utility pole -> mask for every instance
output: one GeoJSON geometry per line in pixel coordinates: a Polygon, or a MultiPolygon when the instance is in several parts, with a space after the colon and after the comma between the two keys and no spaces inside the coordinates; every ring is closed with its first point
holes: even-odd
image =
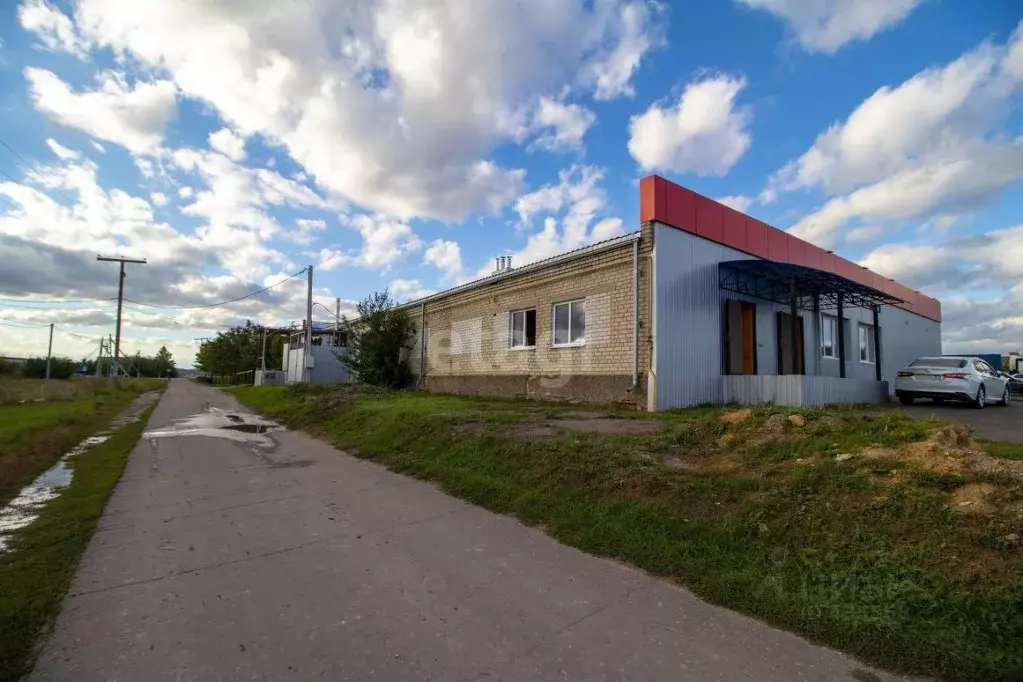
{"type": "Polygon", "coordinates": [[[48,352],[47,357],[45,380],[49,380],[51,375],[52,342],[53,339],[54,323],[50,323],[48,352]]]}
{"type": "Polygon", "coordinates": [[[334,346],[338,346],[341,338],[340,331],[340,297],[336,297],[335,315],[336,319],[335,330],[334,346]]]}
{"type": "Polygon", "coordinates": [[[120,344],[122,320],[122,311],[124,288],[124,281],[126,276],[125,269],[125,263],[142,264],[146,264],[146,259],[132,259],[116,257],[105,257],[97,255],[97,261],[119,262],[120,266],[116,326],[116,339],[114,351],[115,366],[119,366],[120,356],[120,344]]]}
{"type": "Polygon", "coordinates": [[[309,363],[312,357],[312,310],[313,302],[312,298],[313,294],[313,265],[307,266],[307,297],[306,324],[304,344],[303,363],[303,381],[308,383],[310,379],[310,370],[309,363]]]}
{"type": "Polygon", "coordinates": [[[97,358],[95,370],[95,377],[101,377],[101,369],[103,361],[104,347],[104,340],[101,336],[99,343],[99,352],[97,358]]]}

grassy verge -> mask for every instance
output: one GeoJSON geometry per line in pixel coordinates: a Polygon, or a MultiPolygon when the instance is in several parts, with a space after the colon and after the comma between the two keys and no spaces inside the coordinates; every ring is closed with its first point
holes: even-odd
{"type": "Polygon", "coordinates": [[[510,514],[590,553],[617,558],[683,583],[711,601],[753,615],[891,669],[955,679],[1023,679],[1023,562],[1018,544],[1023,503],[1017,462],[989,457],[965,429],[935,421],[919,421],[906,414],[855,409],[803,410],[793,424],[788,409],[701,408],[653,417],[634,413],[588,413],[575,407],[407,393],[366,392],[345,388],[234,388],[242,402],[403,473],[438,482],[446,491],[498,512],[510,514]]]}
{"type": "Polygon", "coordinates": [[[123,472],[128,456],[139,438],[153,408],[149,407],[143,412],[138,421],[113,432],[107,441],[70,460],[74,473],[71,484],[43,508],[41,515],[15,538],[8,552],[0,555],[0,682],[14,682],[28,672],[35,657],[37,642],[49,628],[57,615],[80,560],[113,489],[123,472]]]}
{"type": "Polygon", "coordinates": [[[122,380],[117,384],[103,380],[84,380],[62,381],[9,380],[0,382],[0,395],[10,399],[0,404],[0,506],[14,497],[20,489],[49,467],[64,453],[96,430],[97,424],[104,424],[128,405],[140,393],[162,387],[165,383],[158,380],[122,380]],[[45,383],[47,399],[36,403],[32,396],[38,397],[39,385],[45,383]]]}

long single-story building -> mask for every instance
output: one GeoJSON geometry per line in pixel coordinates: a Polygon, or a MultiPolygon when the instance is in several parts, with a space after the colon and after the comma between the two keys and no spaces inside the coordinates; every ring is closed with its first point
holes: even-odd
{"type": "Polygon", "coordinates": [[[802,405],[886,400],[892,391],[895,372],[919,356],[941,354],[940,302],[746,215],[655,175],[640,181],[641,230],[519,268],[500,258],[492,275],[406,304],[421,332],[409,359],[423,389],[448,393],[626,404],[649,410],[726,402],[802,405]]]}

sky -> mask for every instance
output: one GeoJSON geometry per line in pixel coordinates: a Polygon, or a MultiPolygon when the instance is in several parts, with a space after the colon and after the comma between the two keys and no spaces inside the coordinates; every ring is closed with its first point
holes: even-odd
{"type": "Polygon", "coordinates": [[[117,264],[95,260],[98,254],[148,259],[127,269],[123,345],[126,355],[169,347],[181,367],[191,366],[199,340],[245,320],[271,325],[299,324],[305,313],[306,273],[291,277],[312,264],[316,320],[330,320],[338,298],[347,314],[358,300],[385,287],[404,301],[490,273],[496,256],[509,255],[515,267],[638,229],[638,179],[654,172],[943,300],[944,352],[1009,352],[1023,345],[1023,5],[1012,0],[723,0],[716,2],[645,0],[290,0],[21,0],[0,7],[0,356],[45,355],[50,322],[55,324],[54,354],[91,358],[114,328],[117,264]],[[273,286],[261,294],[223,305],[212,305],[273,286]]]}

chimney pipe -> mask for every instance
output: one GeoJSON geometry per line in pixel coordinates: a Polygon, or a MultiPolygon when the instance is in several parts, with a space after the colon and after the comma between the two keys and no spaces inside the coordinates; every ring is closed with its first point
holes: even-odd
{"type": "Polygon", "coordinates": [[[511,268],[512,270],[512,256],[507,256],[506,259],[506,269],[510,270],[511,268]]]}
{"type": "Polygon", "coordinates": [[[495,273],[500,272],[501,268],[501,258],[496,256],[495,261],[495,273]]]}

